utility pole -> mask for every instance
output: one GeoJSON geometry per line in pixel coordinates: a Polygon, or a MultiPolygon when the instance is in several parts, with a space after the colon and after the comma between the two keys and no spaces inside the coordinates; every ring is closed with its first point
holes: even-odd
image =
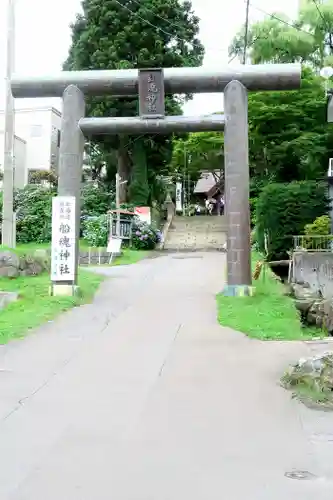
{"type": "Polygon", "coordinates": [[[246,9],[245,26],[244,43],[243,60],[243,64],[246,64],[246,57],[248,42],[248,35],[249,17],[249,10],[250,0],[247,0],[246,5],[246,9]]]}
{"type": "Polygon", "coordinates": [[[116,237],[119,238],[121,237],[120,230],[120,186],[127,183],[128,182],[127,180],[123,181],[121,181],[121,177],[117,172],[116,177],[116,212],[116,237]]]}
{"type": "Polygon", "coordinates": [[[116,175],[116,221],[116,237],[119,238],[120,238],[120,176],[117,172],[116,175]]]}
{"type": "Polygon", "coordinates": [[[13,167],[14,159],[14,140],[15,118],[14,101],[11,90],[11,77],[14,69],[15,51],[15,0],[8,0],[7,25],[7,51],[6,55],[7,59],[6,68],[6,93],[5,116],[4,154],[3,189],[3,216],[2,239],[2,244],[11,248],[15,247],[14,223],[13,200],[14,178],[14,171],[13,167]]]}
{"type": "Polygon", "coordinates": [[[186,147],[184,144],[184,159],[183,178],[183,187],[182,192],[183,200],[183,216],[185,216],[186,212],[186,173],[187,155],[186,147]]]}

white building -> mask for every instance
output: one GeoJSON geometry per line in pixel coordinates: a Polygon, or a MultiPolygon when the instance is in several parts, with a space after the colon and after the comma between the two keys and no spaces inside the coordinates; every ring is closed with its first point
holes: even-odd
{"type": "MultiPolygon", "coordinates": [[[[29,179],[29,173],[41,170],[50,170],[52,166],[57,171],[59,157],[61,113],[54,108],[50,107],[38,107],[40,108],[22,109],[15,109],[15,134],[16,134],[14,146],[14,183],[16,187],[22,187],[28,183],[29,179]]],[[[3,159],[5,118],[4,111],[0,111],[0,161],[1,169],[3,169],[3,159]]]]}
{"type": "MultiPolygon", "coordinates": [[[[14,172],[14,182],[15,188],[22,188],[28,183],[28,179],[26,167],[26,158],[27,144],[25,143],[27,142],[15,135],[14,140],[14,166],[13,164],[14,172]]],[[[4,152],[4,133],[0,130],[0,171],[3,172],[4,152]]],[[[2,188],[2,178],[0,181],[0,188],[2,188]]]]}

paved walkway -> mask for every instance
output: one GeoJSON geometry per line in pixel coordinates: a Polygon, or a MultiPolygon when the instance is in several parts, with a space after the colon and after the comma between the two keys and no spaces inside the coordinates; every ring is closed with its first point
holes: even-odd
{"type": "Polygon", "coordinates": [[[73,310],[29,337],[0,348],[0,500],[283,500],[332,499],[333,483],[333,414],[307,410],[277,385],[279,377],[288,362],[317,348],[313,344],[293,343],[262,343],[217,325],[214,295],[223,285],[224,254],[210,254],[170,255],[145,261],[131,267],[104,269],[112,277],[104,283],[93,304],[73,310]],[[306,470],[318,476],[317,480],[299,481],[286,478],[283,474],[292,470],[306,470]]]}

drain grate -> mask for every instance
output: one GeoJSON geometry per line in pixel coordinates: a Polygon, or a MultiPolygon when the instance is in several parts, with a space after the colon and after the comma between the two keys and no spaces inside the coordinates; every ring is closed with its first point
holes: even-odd
{"type": "Polygon", "coordinates": [[[294,470],[296,471],[285,472],[285,477],[292,479],[301,480],[311,480],[316,479],[316,476],[313,474],[307,471],[298,471],[294,470]]]}

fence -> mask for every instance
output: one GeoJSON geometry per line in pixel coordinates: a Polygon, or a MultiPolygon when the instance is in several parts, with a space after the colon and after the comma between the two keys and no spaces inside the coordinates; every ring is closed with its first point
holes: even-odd
{"type": "Polygon", "coordinates": [[[333,252],[333,235],[298,235],[293,237],[293,247],[294,251],[306,250],[312,252],[333,252]]]}
{"type": "MultiPolygon", "coordinates": [[[[110,261],[110,252],[107,251],[107,248],[102,248],[90,247],[86,250],[81,250],[79,254],[79,265],[83,266],[86,265],[99,265],[108,264],[110,261]]],[[[117,256],[119,255],[114,255],[117,256]]]]}
{"type": "MultiPolygon", "coordinates": [[[[131,213],[124,212],[124,215],[120,214],[120,233],[119,235],[122,240],[130,241],[132,237],[133,214],[131,213]]],[[[117,237],[117,214],[114,212],[108,212],[108,225],[111,230],[112,237],[117,237]]]]}

